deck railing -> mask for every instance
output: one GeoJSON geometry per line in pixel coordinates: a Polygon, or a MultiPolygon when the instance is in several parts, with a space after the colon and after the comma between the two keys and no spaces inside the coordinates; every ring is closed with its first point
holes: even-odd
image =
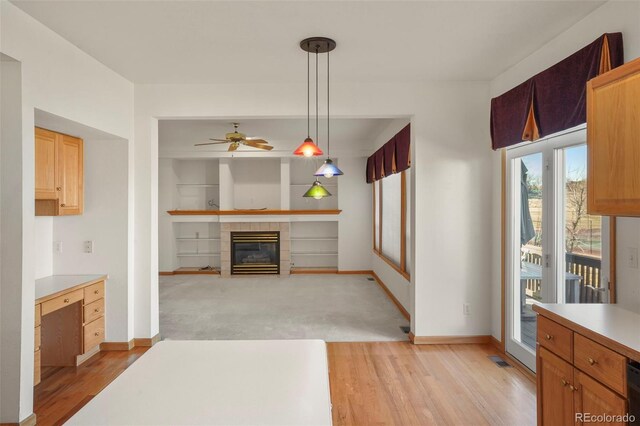
{"type": "MultiPolygon", "coordinates": [[[[566,272],[580,276],[580,301],[585,303],[590,302],[601,302],[605,288],[603,286],[601,280],[601,260],[590,256],[581,255],[573,253],[566,253],[566,272]]],[[[526,280],[526,293],[531,297],[537,298],[540,293],[541,280],[526,280]]],[[[537,247],[524,253],[524,261],[538,265],[542,265],[542,255],[534,250],[538,248],[537,247]]]]}

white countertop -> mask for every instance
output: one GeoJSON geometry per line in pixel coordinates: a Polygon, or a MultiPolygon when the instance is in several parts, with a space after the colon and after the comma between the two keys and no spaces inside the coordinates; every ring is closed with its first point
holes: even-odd
{"type": "Polygon", "coordinates": [[[107,275],[103,274],[98,275],[55,275],[37,279],[35,283],[35,300],[54,295],[64,292],[78,286],[83,286],[95,282],[108,279],[107,275]]]}
{"type": "Polygon", "coordinates": [[[332,425],[326,343],[320,340],[285,340],[215,341],[161,341],[136,361],[68,421],[69,425],[317,425],[332,425]]]}
{"type": "Polygon", "coordinates": [[[562,323],[561,319],[567,321],[576,328],[577,332],[586,331],[585,335],[635,360],[640,362],[640,314],[626,310],[613,304],[540,304],[534,306],[534,310],[545,316],[562,323]]]}

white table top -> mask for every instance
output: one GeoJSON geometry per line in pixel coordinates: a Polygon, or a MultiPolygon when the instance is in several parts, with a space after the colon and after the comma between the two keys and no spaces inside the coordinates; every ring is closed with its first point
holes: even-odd
{"type": "Polygon", "coordinates": [[[253,341],[161,341],[143,355],[69,420],[68,425],[330,425],[332,421],[326,343],[320,340],[257,340],[253,341]]]}
{"type": "Polygon", "coordinates": [[[613,304],[544,304],[534,305],[533,309],[541,314],[562,323],[567,320],[571,328],[575,328],[580,332],[584,332],[586,336],[603,344],[635,360],[640,362],[640,314],[624,309],[613,304]]]}
{"type": "Polygon", "coordinates": [[[35,283],[35,300],[62,292],[85,284],[108,279],[107,275],[102,274],[100,275],[55,275],[37,279],[35,283]]]}

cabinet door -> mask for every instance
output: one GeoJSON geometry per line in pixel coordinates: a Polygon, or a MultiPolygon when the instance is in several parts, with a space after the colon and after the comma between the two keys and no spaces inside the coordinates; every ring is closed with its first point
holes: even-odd
{"type": "Polygon", "coordinates": [[[637,114],[640,109],[640,58],[590,80],[587,85],[587,98],[588,188],[588,214],[640,216],[640,136],[640,121],[637,114]]]}
{"type": "Polygon", "coordinates": [[[574,423],[574,413],[572,385],[573,371],[573,367],[568,363],[544,348],[538,346],[537,372],[538,388],[538,424],[551,426],[558,425],[569,425],[574,423]]]}
{"type": "Polygon", "coordinates": [[[56,172],[57,152],[56,145],[56,133],[43,129],[35,128],[35,200],[55,200],[59,198],[60,194],[60,187],[58,181],[58,175],[56,172]]]}
{"type": "Polygon", "coordinates": [[[627,412],[627,401],[615,393],[586,374],[574,368],[574,382],[575,394],[574,398],[576,423],[578,425],[585,423],[593,423],[594,419],[590,421],[583,416],[612,416],[604,422],[598,420],[598,424],[615,425],[622,425],[627,424],[623,421],[615,422],[617,416],[619,420],[624,420],[624,416],[627,412]]]}
{"type": "Polygon", "coordinates": [[[60,215],[70,215],[81,214],[83,210],[83,142],[81,139],[65,135],[59,135],[58,148],[58,177],[62,187],[60,199],[60,215]]]}

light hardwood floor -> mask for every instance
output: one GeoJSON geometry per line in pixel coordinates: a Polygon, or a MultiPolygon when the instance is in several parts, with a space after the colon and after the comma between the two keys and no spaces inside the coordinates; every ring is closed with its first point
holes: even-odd
{"type": "MultiPolygon", "coordinates": [[[[535,384],[515,368],[499,368],[486,357],[497,353],[491,345],[446,345],[418,346],[405,342],[369,342],[365,343],[328,343],[328,350],[334,425],[425,425],[434,424],[467,425],[497,424],[520,425],[535,425],[535,384]]],[[[62,368],[45,372],[41,383],[35,389],[35,410],[39,425],[61,424],[145,352],[146,348],[137,348],[128,352],[103,352],[78,368],[62,368]]]]}

